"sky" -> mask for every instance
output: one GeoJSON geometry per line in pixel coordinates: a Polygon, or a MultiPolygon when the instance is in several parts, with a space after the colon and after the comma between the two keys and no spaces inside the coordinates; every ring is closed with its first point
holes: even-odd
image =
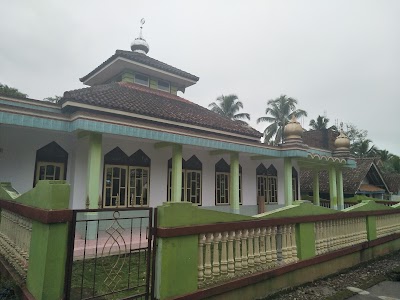
{"type": "Polygon", "coordinates": [[[251,115],[250,125],[262,132],[268,123],[256,123],[257,118],[264,116],[268,101],[284,94],[298,100],[298,108],[308,111],[308,116],[299,121],[306,130],[310,120],[324,114],[331,120],[330,125],[341,122],[351,123],[368,132],[368,137],[379,148],[400,156],[400,0],[343,0],[209,1],[160,1],[115,0],[111,1],[0,0],[1,13],[0,24],[0,82],[19,89],[31,98],[41,99],[85,86],[78,80],[115,53],[116,49],[129,50],[131,42],[138,36],[141,18],[147,19],[142,32],[150,47],[149,56],[200,77],[198,84],[187,89],[183,97],[206,107],[220,95],[236,94],[244,105],[243,111],[251,115]]]}

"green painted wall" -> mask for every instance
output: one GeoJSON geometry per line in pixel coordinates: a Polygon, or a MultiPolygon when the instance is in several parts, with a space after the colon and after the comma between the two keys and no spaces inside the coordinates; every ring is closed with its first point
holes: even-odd
{"type": "Polygon", "coordinates": [[[182,196],[182,145],[175,144],[173,145],[172,146],[172,158],[171,191],[171,201],[174,202],[181,202],[182,196]]]}
{"type": "Polygon", "coordinates": [[[34,221],[32,224],[32,232],[29,258],[29,267],[27,277],[27,287],[30,292],[36,299],[47,300],[61,299],[64,287],[65,266],[67,249],[67,244],[68,228],[66,223],[62,224],[44,224],[34,221]]]}
{"type": "Polygon", "coordinates": [[[297,254],[299,259],[301,260],[310,258],[315,256],[315,242],[314,223],[298,223],[300,224],[296,224],[296,236],[297,254]]]}
{"type": "Polygon", "coordinates": [[[329,166],[329,188],[330,200],[330,204],[331,208],[336,209],[338,208],[337,201],[337,190],[336,171],[334,167],[335,166],[329,166]]]}
{"type": "Polygon", "coordinates": [[[0,198],[6,200],[12,200],[19,203],[26,205],[40,208],[45,209],[63,209],[68,208],[69,204],[69,200],[70,186],[66,182],[61,180],[57,181],[46,180],[42,180],[37,183],[35,187],[29,191],[23,194],[12,196],[5,190],[5,188],[9,189],[12,188],[11,184],[7,183],[6,184],[2,183],[0,190],[0,198]]]}
{"type": "Polygon", "coordinates": [[[154,89],[158,89],[158,81],[154,79],[150,79],[150,88],[154,89]]]}
{"type": "MultiPolygon", "coordinates": [[[[36,221],[32,221],[32,229],[29,258],[29,264],[26,285],[30,293],[38,300],[48,300],[61,299],[63,294],[68,232],[67,223],[49,224],[43,224],[36,221]]],[[[18,203],[47,210],[52,210],[67,209],[69,205],[70,186],[63,181],[52,181],[44,180],[38,182],[36,186],[31,190],[11,200],[18,203]]],[[[5,184],[0,189],[0,195],[4,200],[5,192],[5,184]]],[[[6,188],[10,189],[10,185],[6,188]]]]}
{"type": "Polygon", "coordinates": [[[94,209],[98,208],[99,198],[101,193],[100,190],[101,166],[102,158],[102,135],[97,133],[89,133],[88,167],[87,172],[87,196],[89,199],[89,208],[94,209]]]}
{"type": "Polygon", "coordinates": [[[369,241],[373,240],[377,238],[376,218],[376,217],[377,216],[369,216],[366,218],[367,234],[367,238],[369,241]]]}
{"type": "Polygon", "coordinates": [[[395,209],[391,207],[383,205],[384,204],[379,204],[372,200],[362,200],[361,203],[357,204],[343,210],[345,212],[363,211],[382,210],[390,210],[395,209]]]}
{"type": "Polygon", "coordinates": [[[177,87],[173,86],[171,86],[171,94],[177,95],[177,91],[178,91],[177,87]]]}
{"type": "Polygon", "coordinates": [[[230,187],[229,199],[232,212],[233,213],[239,214],[240,212],[239,197],[239,153],[234,152],[230,154],[230,187]]]}
{"type": "MultiPolygon", "coordinates": [[[[164,238],[158,238],[157,253],[156,290],[156,296],[162,300],[178,295],[193,292],[197,290],[198,280],[198,275],[197,271],[198,263],[198,235],[191,235],[191,236],[164,238]]],[[[223,221],[228,222],[254,219],[251,217],[202,209],[188,202],[169,202],[158,208],[158,227],[172,227],[187,226],[201,224],[211,224],[223,221]]]]}
{"type": "Polygon", "coordinates": [[[292,162],[290,158],[284,158],[284,190],[285,204],[286,206],[291,205],[292,205],[293,201],[292,172],[292,162]]]}
{"type": "Polygon", "coordinates": [[[134,75],[132,73],[126,72],[122,74],[122,82],[126,82],[133,83],[134,81],[134,75]]]}
{"type": "Polygon", "coordinates": [[[270,212],[266,212],[262,214],[255,215],[254,217],[259,218],[266,219],[271,218],[294,217],[312,215],[330,214],[334,213],[338,213],[338,211],[332,209],[319,206],[316,206],[311,203],[307,201],[302,200],[294,201],[293,205],[283,207],[270,212]]]}

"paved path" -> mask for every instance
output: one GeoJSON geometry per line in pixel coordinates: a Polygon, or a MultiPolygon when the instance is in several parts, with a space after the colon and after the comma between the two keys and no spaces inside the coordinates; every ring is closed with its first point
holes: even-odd
{"type": "Polygon", "coordinates": [[[400,282],[388,281],[384,281],[364,291],[355,287],[348,287],[348,289],[359,294],[354,296],[347,299],[352,300],[366,300],[370,299],[393,300],[400,300],[400,282]]]}

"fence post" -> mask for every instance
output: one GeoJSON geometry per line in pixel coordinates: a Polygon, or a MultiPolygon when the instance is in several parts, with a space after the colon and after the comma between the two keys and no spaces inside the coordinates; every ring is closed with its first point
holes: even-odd
{"type": "MultiPolygon", "coordinates": [[[[180,295],[196,291],[198,284],[198,235],[187,236],[163,238],[158,237],[157,245],[156,280],[156,297],[161,300],[174,296],[180,295]]],[[[158,208],[158,227],[175,227],[181,225],[182,217],[190,215],[192,203],[168,203],[158,208]]]]}
{"type": "Polygon", "coordinates": [[[376,221],[376,216],[367,216],[366,219],[367,233],[367,237],[368,241],[369,241],[373,240],[377,238],[376,221]]]}
{"type": "Polygon", "coordinates": [[[300,261],[301,260],[302,260],[310,258],[315,256],[315,240],[314,223],[300,223],[296,224],[296,233],[297,255],[300,261]]]}
{"type": "MultiPolygon", "coordinates": [[[[64,291],[65,271],[65,267],[67,252],[68,228],[68,223],[44,224],[37,221],[32,221],[32,230],[29,259],[29,265],[26,284],[29,291],[37,300],[47,300],[62,299],[64,291]]],[[[35,189],[40,189],[40,193],[33,193],[32,198],[40,194],[40,201],[43,204],[35,203],[39,208],[51,209],[53,207],[56,209],[67,209],[69,204],[69,185],[45,182],[40,182],[35,189]]]]}

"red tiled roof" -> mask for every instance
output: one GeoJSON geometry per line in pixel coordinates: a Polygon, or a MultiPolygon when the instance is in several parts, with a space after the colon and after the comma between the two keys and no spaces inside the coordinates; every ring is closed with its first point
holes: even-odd
{"type": "Polygon", "coordinates": [[[383,176],[385,181],[388,186],[390,192],[394,193],[398,193],[400,190],[400,174],[392,173],[394,174],[384,174],[383,176]]]}
{"type": "Polygon", "coordinates": [[[188,100],[172,94],[142,86],[137,84],[124,82],[118,82],[70,91],[65,92],[63,97],[61,103],[68,101],[94,106],[138,114],[151,117],[199,126],[237,134],[250,138],[259,138],[263,135],[251,127],[240,122],[233,121],[209,110],[188,100]]]}
{"type": "Polygon", "coordinates": [[[131,51],[120,50],[116,50],[115,54],[101,64],[88,74],[79,79],[82,83],[112,61],[118,57],[122,57],[142,64],[152,67],[189,79],[193,81],[198,81],[199,77],[196,76],[167,64],[150,57],[145,54],[140,53],[131,51]]]}
{"type": "MultiPolygon", "coordinates": [[[[356,159],[357,167],[353,169],[343,169],[343,189],[345,194],[355,194],[358,190],[362,181],[366,176],[371,167],[374,162],[374,158],[370,159],[356,159]]],[[[308,170],[301,170],[300,175],[300,184],[302,192],[313,192],[313,175],[312,171],[308,170]]],[[[325,193],[329,193],[329,178],[328,171],[324,170],[319,172],[320,192],[325,193]]]]}

